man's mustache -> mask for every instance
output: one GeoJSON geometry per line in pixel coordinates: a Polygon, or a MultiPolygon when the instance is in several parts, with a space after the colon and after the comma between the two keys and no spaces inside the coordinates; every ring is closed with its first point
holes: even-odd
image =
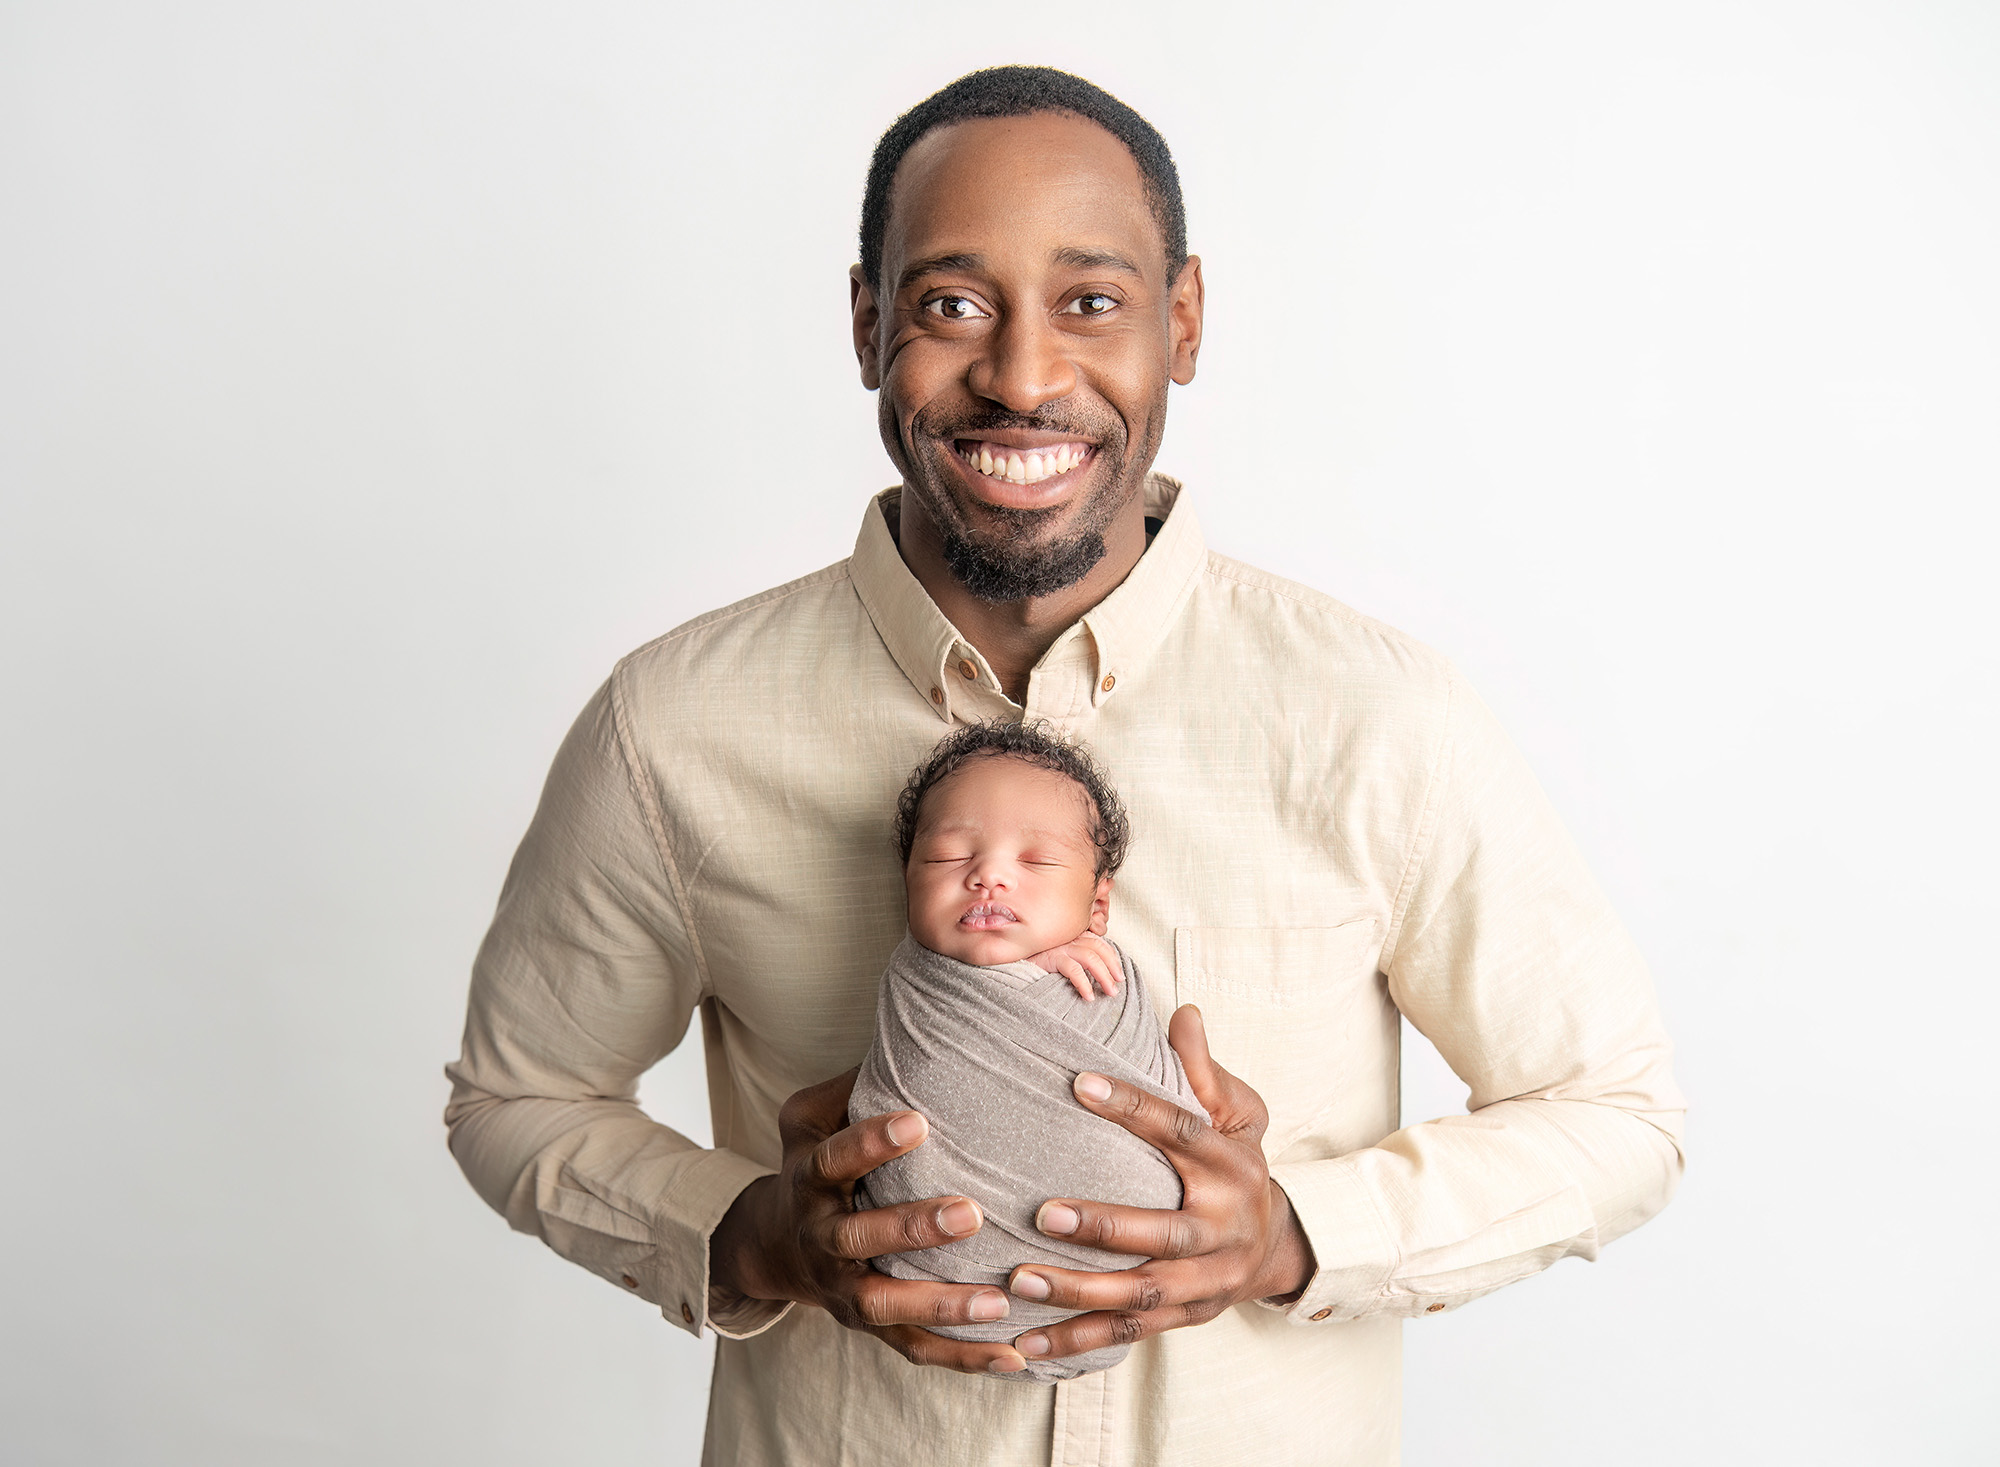
{"type": "Polygon", "coordinates": [[[945,420],[928,420],[920,413],[913,423],[917,435],[934,440],[976,438],[988,433],[1010,430],[1059,434],[1103,445],[1117,441],[1117,430],[1078,416],[1057,412],[1013,413],[1002,410],[965,415],[945,420]]]}

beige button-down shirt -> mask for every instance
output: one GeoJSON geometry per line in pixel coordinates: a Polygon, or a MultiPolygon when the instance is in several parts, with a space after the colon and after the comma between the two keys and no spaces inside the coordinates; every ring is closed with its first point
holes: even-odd
{"type": "Polygon", "coordinates": [[[849,560],[689,623],[623,659],[563,744],[479,955],[448,1120],[451,1148],[475,1187],[511,1224],[689,1328],[719,1331],[706,1460],[728,1464],[1385,1464],[1397,1459],[1401,1320],[1454,1307],[1629,1231],[1666,1204],[1679,1175],[1681,1108],[1645,967],[1516,752],[1444,658],[1327,597],[1209,552],[1175,483],[1155,477],[1148,509],[1165,521],[1129,578],[1057,641],[1033,672],[1023,710],[907,571],[893,541],[894,490],[871,503],[849,560]],[[743,1186],[778,1165],[777,1109],[789,1094],[857,1063],[869,1043],[878,974],[905,929],[890,815],[905,775],[956,721],[1026,715],[1086,738],[1129,803],[1134,840],[1112,900],[1112,932],[1149,977],[1162,1010],[1198,1002],[1216,1059],[1260,1090],[1272,1115],[1263,1147],[1313,1246],[1317,1272],[1289,1309],[1243,1304],[1207,1324],[1144,1340],[1116,1370],[1049,1387],[921,1369],[818,1312],[710,1296],[708,1236],[743,1186]],[[634,1101],[640,1074],[682,1041],[697,1012],[707,1061],[713,1149],[651,1121],[634,1101]],[[1398,1129],[1398,1011],[1431,1039],[1470,1088],[1470,1113],[1398,1129]]]}

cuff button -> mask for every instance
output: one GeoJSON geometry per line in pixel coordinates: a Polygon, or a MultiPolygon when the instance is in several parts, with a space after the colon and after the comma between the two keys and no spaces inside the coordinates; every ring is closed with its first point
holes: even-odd
{"type": "Polygon", "coordinates": [[[695,1317],[690,1305],[684,1302],[681,1308],[681,1314],[685,1323],[692,1325],[695,1317]]]}
{"type": "Polygon", "coordinates": [[[1331,1308],[1323,1308],[1309,1316],[1314,1322],[1323,1321],[1330,1317],[1332,1313],[1331,1308]]]}
{"type": "Polygon", "coordinates": [[[1444,1310],[1446,1307],[1445,1303],[1439,1302],[1427,1306],[1425,1312],[1428,1313],[1435,1313],[1444,1310]]]}
{"type": "Polygon", "coordinates": [[[639,1286],[637,1281],[630,1273],[622,1276],[621,1281],[623,1285],[629,1289],[635,1289],[639,1286]]]}

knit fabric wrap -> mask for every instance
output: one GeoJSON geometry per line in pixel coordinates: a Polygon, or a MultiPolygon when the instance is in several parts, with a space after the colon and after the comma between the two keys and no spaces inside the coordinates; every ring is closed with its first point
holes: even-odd
{"type": "MultiPolygon", "coordinates": [[[[1117,994],[1084,1001],[1065,977],[1024,962],[981,968],[935,953],[906,936],[892,957],[879,989],[876,1034],[852,1091],[850,1121],[904,1109],[921,1112],[931,1124],[925,1143],[869,1173],[855,1189],[858,1209],[951,1195],[969,1196],[984,1210],[985,1225],[972,1237],[934,1248],[876,1258],[873,1266],[895,1277],[1001,1287],[1020,1264],[1107,1272],[1135,1267],[1141,1259],[1044,1236],[1033,1224],[1038,1207],[1052,1196],[1088,1199],[1154,1209],[1178,1209],[1182,1199],[1181,1179],[1164,1154],[1122,1127],[1087,1112],[1071,1093],[1075,1076],[1086,1069],[1124,1081],[1207,1118],[1162,1030],[1136,966],[1120,951],[1123,978],[1117,994]]],[[[962,1340],[1003,1341],[1071,1317],[1077,1312],[1010,1297],[1010,1314],[996,1322],[939,1327],[936,1332],[962,1340]]],[[[1130,1348],[1121,1344],[1062,1360],[1038,1360],[1005,1379],[1055,1381],[1110,1367],[1130,1348]]]]}

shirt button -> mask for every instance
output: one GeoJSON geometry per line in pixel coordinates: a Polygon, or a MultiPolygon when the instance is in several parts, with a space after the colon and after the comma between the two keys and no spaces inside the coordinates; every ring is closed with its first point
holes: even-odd
{"type": "Polygon", "coordinates": [[[691,1306],[684,1302],[681,1308],[681,1314],[684,1322],[690,1325],[694,1323],[694,1315],[691,1306]]]}
{"type": "Polygon", "coordinates": [[[1314,1313],[1310,1316],[1313,1321],[1322,1321],[1330,1317],[1332,1310],[1329,1308],[1324,1308],[1314,1313]]]}
{"type": "Polygon", "coordinates": [[[969,659],[962,659],[957,665],[958,671],[965,680],[973,680],[977,674],[977,669],[974,663],[969,659]]]}
{"type": "Polygon", "coordinates": [[[1434,1303],[1426,1307],[1426,1313],[1435,1313],[1447,1308],[1443,1302],[1434,1303]]]}
{"type": "Polygon", "coordinates": [[[944,702],[944,695],[941,689],[933,687],[930,692],[930,696],[931,700],[935,705],[942,706],[944,702]]]}
{"type": "Polygon", "coordinates": [[[632,1276],[628,1274],[622,1276],[621,1281],[625,1287],[635,1290],[638,1286],[637,1280],[632,1276]]]}
{"type": "Polygon", "coordinates": [[[1102,691],[1108,693],[1114,688],[1116,679],[1115,675],[1107,674],[1103,679],[1100,686],[1102,691]]]}

